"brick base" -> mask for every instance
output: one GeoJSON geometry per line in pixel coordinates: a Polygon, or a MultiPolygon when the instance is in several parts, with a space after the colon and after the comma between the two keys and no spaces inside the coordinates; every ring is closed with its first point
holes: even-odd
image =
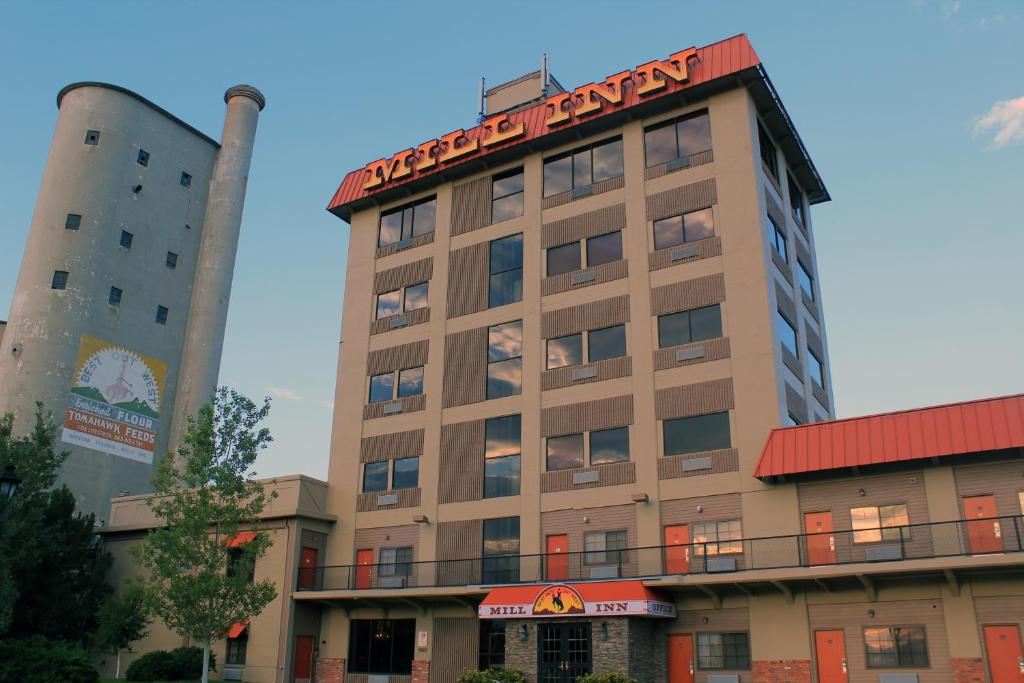
{"type": "Polygon", "coordinates": [[[316,683],[344,683],[346,664],[345,658],[318,658],[316,662],[316,683]]]}
{"type": "Polygon", "coordinates": [[[810,660],[762,660],[754,662],[753,671],[753,677],[754,683],[811,683],[810,660]]]}
{"type": "Polygon", "coordinates": [[[412,665],[412,672],[411,683],[429,683],[429,677],[430,660],[413,660],[412,665]]]}
{"type": "Polygon", "coordinates": [[[982,658],[951,658],[951,663],[953,671],[953,683],[985,683],[985,672],[982,658]]]}

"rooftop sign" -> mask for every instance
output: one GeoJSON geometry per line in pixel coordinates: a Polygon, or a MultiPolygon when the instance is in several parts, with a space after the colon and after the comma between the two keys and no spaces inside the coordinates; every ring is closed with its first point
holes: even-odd
{"type": "Polygon", "coordinates": [[[519,111],[491,116],[480,125],[468,130],[460,129],[368,164],[362,169],[348,174],[327,208],[334,209],[402,184],[446,169],[504,148],[538,138],[678,91],[756,66],[760,63],[745,35],[740,35],[703,48],[689,48],[610,76],[601,81],[581,86],[570,92],[559,93],[536,105],[519,111]]]}

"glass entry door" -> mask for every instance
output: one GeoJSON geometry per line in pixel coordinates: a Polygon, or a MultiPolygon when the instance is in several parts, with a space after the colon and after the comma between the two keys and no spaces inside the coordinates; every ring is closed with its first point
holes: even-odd
{"type": "Polygon", "coordinates": [[[555,623],[541,622],[538,629],[538,683],[575,683],[577,677],[591,672],[591,624],[587,622],[561,622],[555,623]]]}

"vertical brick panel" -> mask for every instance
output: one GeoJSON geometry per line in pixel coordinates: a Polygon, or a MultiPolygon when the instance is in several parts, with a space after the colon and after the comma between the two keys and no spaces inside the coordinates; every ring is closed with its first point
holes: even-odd
{"type": "Polygon", "coordinates": [[[374,293],[377,294],[394,290],[406,286],[429,281],[432,275],[432,256],[427,258],[399,266],[376,273],[374,277],[374,293]]]}
{"type": "Polygon", "coordinates": [[[951,663],[953,671],[953,683],[985,683],[986,679],[984,664],[982,658],[951,658],[951,663]]]}
{"type": "Polygon", "coordinates": [[[646,200],[647,220],[652,221],[704,208],[711,206],[717,202],[716,187],[714,177],[706,180],[647,196],[646,200]]]}
{"type": "Polygon", "coordinates": [[[481,228],[491,223],[491,198],[492,178],[489,176],[454,186],[452,193],[451,235],[455,236],[481,228]]]}
{"type": "Polygon", "coordinates": [[[412,663],[412,670],[411,683],[429,683],[430,679],[430,660],[414,660],[412,663]]]}
{"type": "Polygon", "coordinates": [[[549,223],[545,223],[542,227],[542,247],[546,249],[552,247],[625,228],[625,204],[619,204],[592,211],[549,223]]]}
{"type": "Polygon", "coordinates": [[[346,662],[345,658],[318,658],[316,662],[316,683],[344,683],[346,662]]]}
{"type": "Polygon", "coordinates": [[[484,401],[486,393],[488,328],[482,327],[451,334],[446,336],[443,393],[443,407],[450,407],[484,401]]]}
{"type": "Polygon", "coordinates": [[[453,318],[485,310],[488,306],[489,248],[489,242],[482,242],[454,250],[449,254],[448,307],[448,317],[453,318]]]}
{"type": "Polygon", "coordinates": [[[656,316],[676,312],[707,306],[725,301],[724,274],[716,274],[661,286],[651,289],[651,301],[652,315],[656,316]]]}
{"type": "Polygon", "coordinates": [[[753,663],[753,677],[754,683],[811,683],[810,660],[758,660],[753,663]]]}
{"type": "Polygon", "coordinates": [[[441,432],[439,463],[440,470],[439,495],[439,503],[461,502],[481,499],[483,495],[483,479],[485,439],[485,420],[475,420],[466,422],[443,425],[441,432]]]}

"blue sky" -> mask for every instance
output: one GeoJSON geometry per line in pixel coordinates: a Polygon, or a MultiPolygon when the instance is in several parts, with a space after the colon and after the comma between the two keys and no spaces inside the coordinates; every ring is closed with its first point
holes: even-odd
{"type": "Polygon", "coordinates": [[[250,396],[275,395],[270,425],[277,442],[259,461],[260,473],[326,476],[348,227],[323,209],[346,171],[474,121],[478,77],[497,83],[537,68],[542,52],[550,52],[552,72],[570,88],[682,49],[746,32],[764,62],[835,200],[812,209],[838,414],[845,416],[1024,391],[1024,266],[1024,79],[1024,8],[1019,3],[900,0],[849,3],[681,2],[352,3],[272,2],[6,2],[0,29],[0,131],[0,320],[6,317],[56,115],[54,97],[63,84],[81,80],[108,81],[137,91],[214,137],[220,137],[224,88],[241,81],[256,84],[269,98],[257,135],[222,366],[222,379],[250,396]]]}

